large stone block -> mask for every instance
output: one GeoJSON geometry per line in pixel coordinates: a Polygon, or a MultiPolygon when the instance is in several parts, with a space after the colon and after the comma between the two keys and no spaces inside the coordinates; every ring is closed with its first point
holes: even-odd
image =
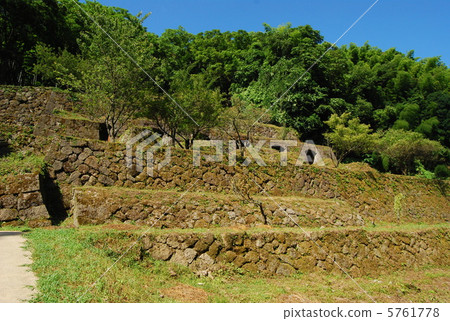
{"type": "Polygon", "coordinates": [[[38,206],[43,204],[43,201],[42,196],[40,192],[30,192],[26,193],[21,193],[18,198],[17,207],[18,210],[27,209],[31,207],[38,206]]]}
{"type": "Polygon", "coordinates": [[[11,194],[7,195],[0,196],[0,208],[17,208],[17,197],[11,194]]]}
{"type": "Polygon", "coordinates": [[[194,264],[196,270],[200,271],[211,270],[214,268],[214,264],[215,262],[207,253],[203,253],[193,262],[193,266],[194,264]]]}
{"type": "Polygon", "coordinates": [[[11,221],[19,218],[19,213],[17,209],[10,209],[2,208],[4,209],[0,209],[0,222],[9,221],[11,221]]]}
{"type": "Polygon", "coordinates": [[[160,244],[162,243],[158,244],[157,244],[151,248],[150,253],[150,254],[153,258],[157,260],[161,260],[165,261],[169,259],[173,255],[174,251],[174,250],[165,244],[160,244]]]}
{"type": "Polygon", "coordinates": [[[48,219],[51,217],[50,216],[45,205],[39,205],[41,206],[37,206],[22,210],[19,211],[19,216],[21,220],[25,221],[41,219],[48,219]]]}
{"type": "Polygon", "coordinates": [[[8,177],[6,190],[5,194],[16,194],[30,192],[39,191],[40,189],[39,174],[22,174],[24,175],[19,175],[12,177],[8,177]]]}
{"type": "Polygon", "coordinates": [[[295,273],[296,270],[290,265],[285,263],[281,263],[277,269],[276,272],[276,274],[280,275],[284,275],[286,276],[295,273]]]}

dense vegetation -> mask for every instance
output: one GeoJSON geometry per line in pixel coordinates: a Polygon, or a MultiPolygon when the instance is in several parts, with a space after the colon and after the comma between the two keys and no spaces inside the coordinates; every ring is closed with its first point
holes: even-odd
{"type": "MultiPolygon", "coordinates": [[[[297,129],[301,139],[312,139],[320,143],[329,142],[345,158],[364,159],[378,168],[399,173],[413,173],[420,168],[425,171],[448,162],[448,147],[450,143],[450,71],[438,57],[417,59],[412,51],[404,54],[392,49],[384,51],[366,44],[360,47],[353,44],[332,49],[313,68],[307,70],[330,46],[317,31],[308,25],[295,27],[289,24],[275,28],[265,24],[265,32],[248,32],[241,30],[232,32],[208,31],[194,35],[183,29],[167,30],[160,36],[148,32],[142,25],[147,16],[134,16],[124,9],[107,7],[95,2],[77,3],[71,0],[4,0],[0,5],[0,84],[46,85],[61,87],[83,94],[87,113],[103,116],[113,138],[127,119],[137,114],[151,118],[168,134],[186,148],[206,128],[217,126],[222,114],[239,105],[240,114],[255,115],[273,123],[297,129]],[[358,142],[370,141],[355,149],[350,138],[356,133],[362,134],[358,142]],[[332,133],[344,133],[343,140],[324,133],[331,129],[332,133]],[[117,43],[113,42],[92,20],[99,23],[117,43]]],[[[445,176],[446,167],[440,166],[440,175],[445,176]]]]}

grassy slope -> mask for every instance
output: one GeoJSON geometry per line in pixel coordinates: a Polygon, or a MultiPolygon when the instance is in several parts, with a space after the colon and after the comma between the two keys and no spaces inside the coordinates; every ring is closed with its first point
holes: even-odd
{"type": "MultiPolygon", "coordinates": [[[[185,267],[152,260],[142,256],[137,248],[134,248],[79,301],[84,302],[364,302],[371,301],[345,276],[322,273],[308,274],[299,274],[287,277],[277,277],[269,278],[243,272],[239,269],[229,269],[211,277],[198,277],[185,267]]],[[[102,228],[62,229],[36,229],[27,234],[34,261],[32,267],[39,277],[38,287],[40,294],[35,298],[34,302],[75,302],[119,256],[132,242],[136,234],[124,231],[120,232],[102,228]]],[[[450,267],[424,267],[417,270],[407,269],[375,278],[362,277],[355,280],[378,302],[448,302],[450,298],[450,267]]]]}
{"type": "Polygon", "coordinates": [[[57,109],[53,111],[53,114],[62,118],[67,119],[76,120],[91,121],[90,119],[83,115],[78,113],[66,111],[67,110],[61,110],[57,109]]]}
{"type": "Polygon", "coordinates": [[[18,152],[20,153],[13,153],[5,157],[0,157],[0,176],[8,175],[11,174],[16,175],[28,173],[41,172],[45,165],[44,157],[31,154],[24,153],[18,152]]]}

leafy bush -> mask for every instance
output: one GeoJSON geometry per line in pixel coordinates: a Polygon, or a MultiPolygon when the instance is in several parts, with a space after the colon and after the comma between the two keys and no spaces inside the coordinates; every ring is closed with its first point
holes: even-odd
{"type": "Polygon", "coordinates": [[[426,170],[422,163],[418,160],[416,162],[416,166],[417,176],[429,179],[433,179],[435,178],[435,174],[433,172],[426,170]]]}
{"type": "Polygon", "coordinates": [[[378,134],[371,134],[372,131],[369,125],[360,123],[359,118],[351,118],[350,113],[345,113],[340,116],[333,114],[328,121],[324,122],[330,127],[331,132],[325,134],[324,136],[333,147],[337,158],[337,165],[342,162],[344,158],[350,154],[361,155],[365,153],[372,152],[375,148],[376,142],[378,138],[378,134]]]}
{"type": "Polygon", "coordinates": [[[440,164],[441,165],[437,165],[434,170],[434,174],[436,178],[446,179],[446,178],[450,177],[450,171],[446,165],[440,164]]]}
{"type": "Polygon", "coordinates": [[[385,134],[381,140],[378,149],[383,158],[383,166],[387,165],[390,167],[384,169],[404,174],[411,174],[417,171],[416,165],[418,160],[426,168],[432,168],[442,160],[442,152],[446,149],[438,142],[424,138],[422,134],[416,132],[394,129],[390,129],[385,134]],[[386,157],[389,161],[385,160],[386,157]]]}

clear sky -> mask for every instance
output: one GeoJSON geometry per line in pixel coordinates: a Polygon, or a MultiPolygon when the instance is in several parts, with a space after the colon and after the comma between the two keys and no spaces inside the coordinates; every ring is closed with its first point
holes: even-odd
{"type": "MultiPolygon", "coordinates": [[[[167,29],[182,26],[188,31],[195,34],[206,30],[219,29],[223,31],[233,31],[241,29],[248,31],[263,31],[263,22],[275,27],[290,22],[294,26],[309,24],[323,35],[326,41],[333,42],[376,0],[98,0],[105,5],[127,8],[132,14],[153,12],[145,24],[149,31],[158,34],[167,29]]],[[[362,46],[368,40],[370,45],[378,47],[384,50],[394,47],[398,50],[405,53],[411,49],[415,49],[415,57],[423,57],[441,56],[446,65],[450,66],[450,0],[380,0],[369,13],[343,38],[339,41],[338,46],[352,42],[362,46]]]]}

